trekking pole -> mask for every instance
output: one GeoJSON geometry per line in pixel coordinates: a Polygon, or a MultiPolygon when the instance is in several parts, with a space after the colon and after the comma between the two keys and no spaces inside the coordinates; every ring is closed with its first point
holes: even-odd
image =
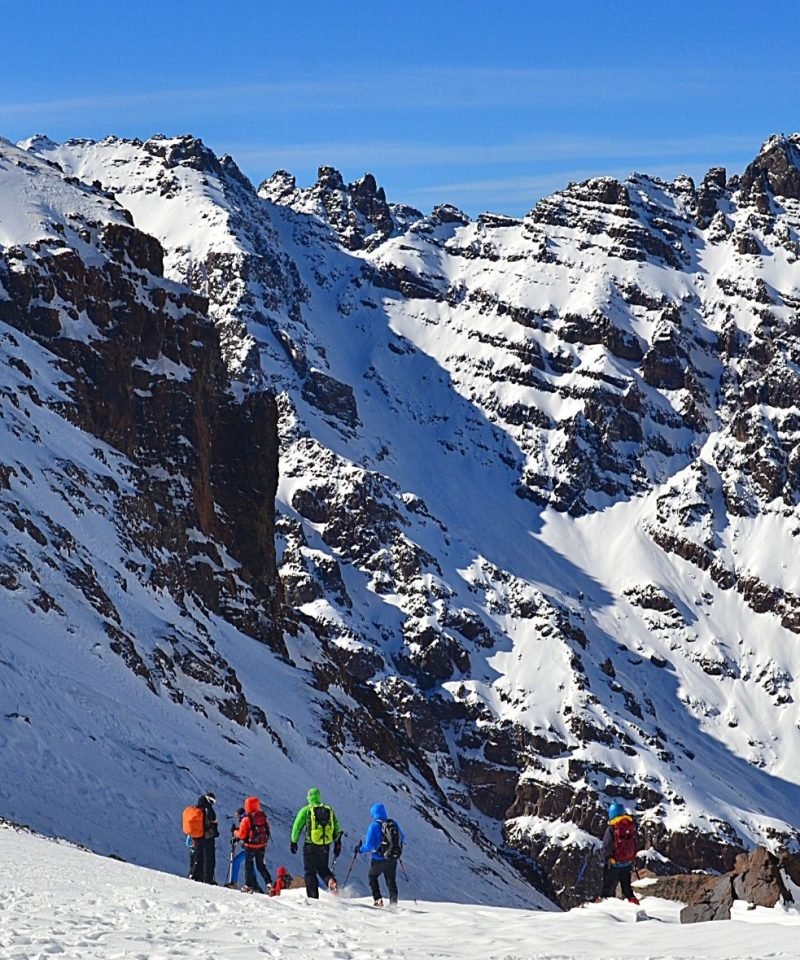
{"type": "MultiPolygon", "coordinates": [[[[410,884],[410,880],[404,865],[402,859],[399,859],[398,861],[402,871],[404,877],[406,882],[410,884]]],[[[417,904],[416,898],[412,894],[412,899],[414,899],[414,903],[417,904]]]]}
{"type": "Polygon", "coordinates": [[[238,839],[232,836],[231,839],[229,860],[227,877],[226,880],[226,886],[233,883],[233,864],[235,856],[235,847],[238,839]]]}
{"type": "Polygon", "coordinates": [[[579,885],[588,867],[589,863],[589,857],[584,862],[575,882],[575,886],[579,885]]]}
{"type": "Polygon", "coordinates": [[[358,856],[358,851],[356,851],[347,872],[344,883],[343,882],[343,887],[346,887],[350,875],[354,865],[358,856]]]}

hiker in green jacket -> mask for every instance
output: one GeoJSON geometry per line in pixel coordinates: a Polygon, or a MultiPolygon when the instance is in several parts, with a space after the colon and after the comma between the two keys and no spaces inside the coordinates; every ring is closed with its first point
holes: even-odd
{"type": "Polygon", "coordinates": [[[332,807],[322,803],[320,791],[316,788],[311,788],[307,795],[307,805],[301,808],[296,815],[291,833],[291,853],[297,853],[299,836],[305,831],[305,838],[303,848],[303,863],[307,897],[318,899],[319,895],[317,876],[321,877],[332,894],[338,893],[337,882],[329,866],[329,848],[333,842],[334,858],[340,855],[342,831],[332,807]]]}

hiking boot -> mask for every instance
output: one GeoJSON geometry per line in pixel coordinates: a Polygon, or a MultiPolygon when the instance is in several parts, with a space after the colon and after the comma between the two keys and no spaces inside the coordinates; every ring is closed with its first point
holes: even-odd
{"type": "Polygon", "coordinates": [[[383,907],[384,903],[382,899],[375,899],[373,903],[374,908],[375,907],[383,907]]]}
{"type": "Polygon", "coordinates": [[[640,903],[639,899],[634,896],[635,897],[632,897],[628,898],[628,902],[629,902],[635,905],[639,905],[640,903]]]}

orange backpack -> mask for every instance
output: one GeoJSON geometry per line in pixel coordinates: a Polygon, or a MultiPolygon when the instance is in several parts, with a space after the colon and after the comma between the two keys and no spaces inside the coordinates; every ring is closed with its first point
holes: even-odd
{"type": "Polygon", "coordinates": [[[183,811],[183,815],[182,819],[183,825],[183,832],[193,839],[203,838],[205,831],[204,812],[200,807],[194,806],[187,806],[183,811]]]}

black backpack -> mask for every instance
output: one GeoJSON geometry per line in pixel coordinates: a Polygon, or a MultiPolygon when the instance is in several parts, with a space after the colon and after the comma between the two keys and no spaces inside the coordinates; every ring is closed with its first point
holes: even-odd
{"type": "Polygon", "coordinates": [[[399,828],[396,821],[389,819],[381,821],[381,844],[378,851],[381,856],[387,859],[399,859],[402,855],[403,845],[399,828]]]}
{"type": "Polygon", "coordinates": [[[329,845],[334,839],[334,833],[333,812],[329,805],[322,804],[310,807],[310,828],[308,832],[308,838],[314,845],[329,845]]]}

